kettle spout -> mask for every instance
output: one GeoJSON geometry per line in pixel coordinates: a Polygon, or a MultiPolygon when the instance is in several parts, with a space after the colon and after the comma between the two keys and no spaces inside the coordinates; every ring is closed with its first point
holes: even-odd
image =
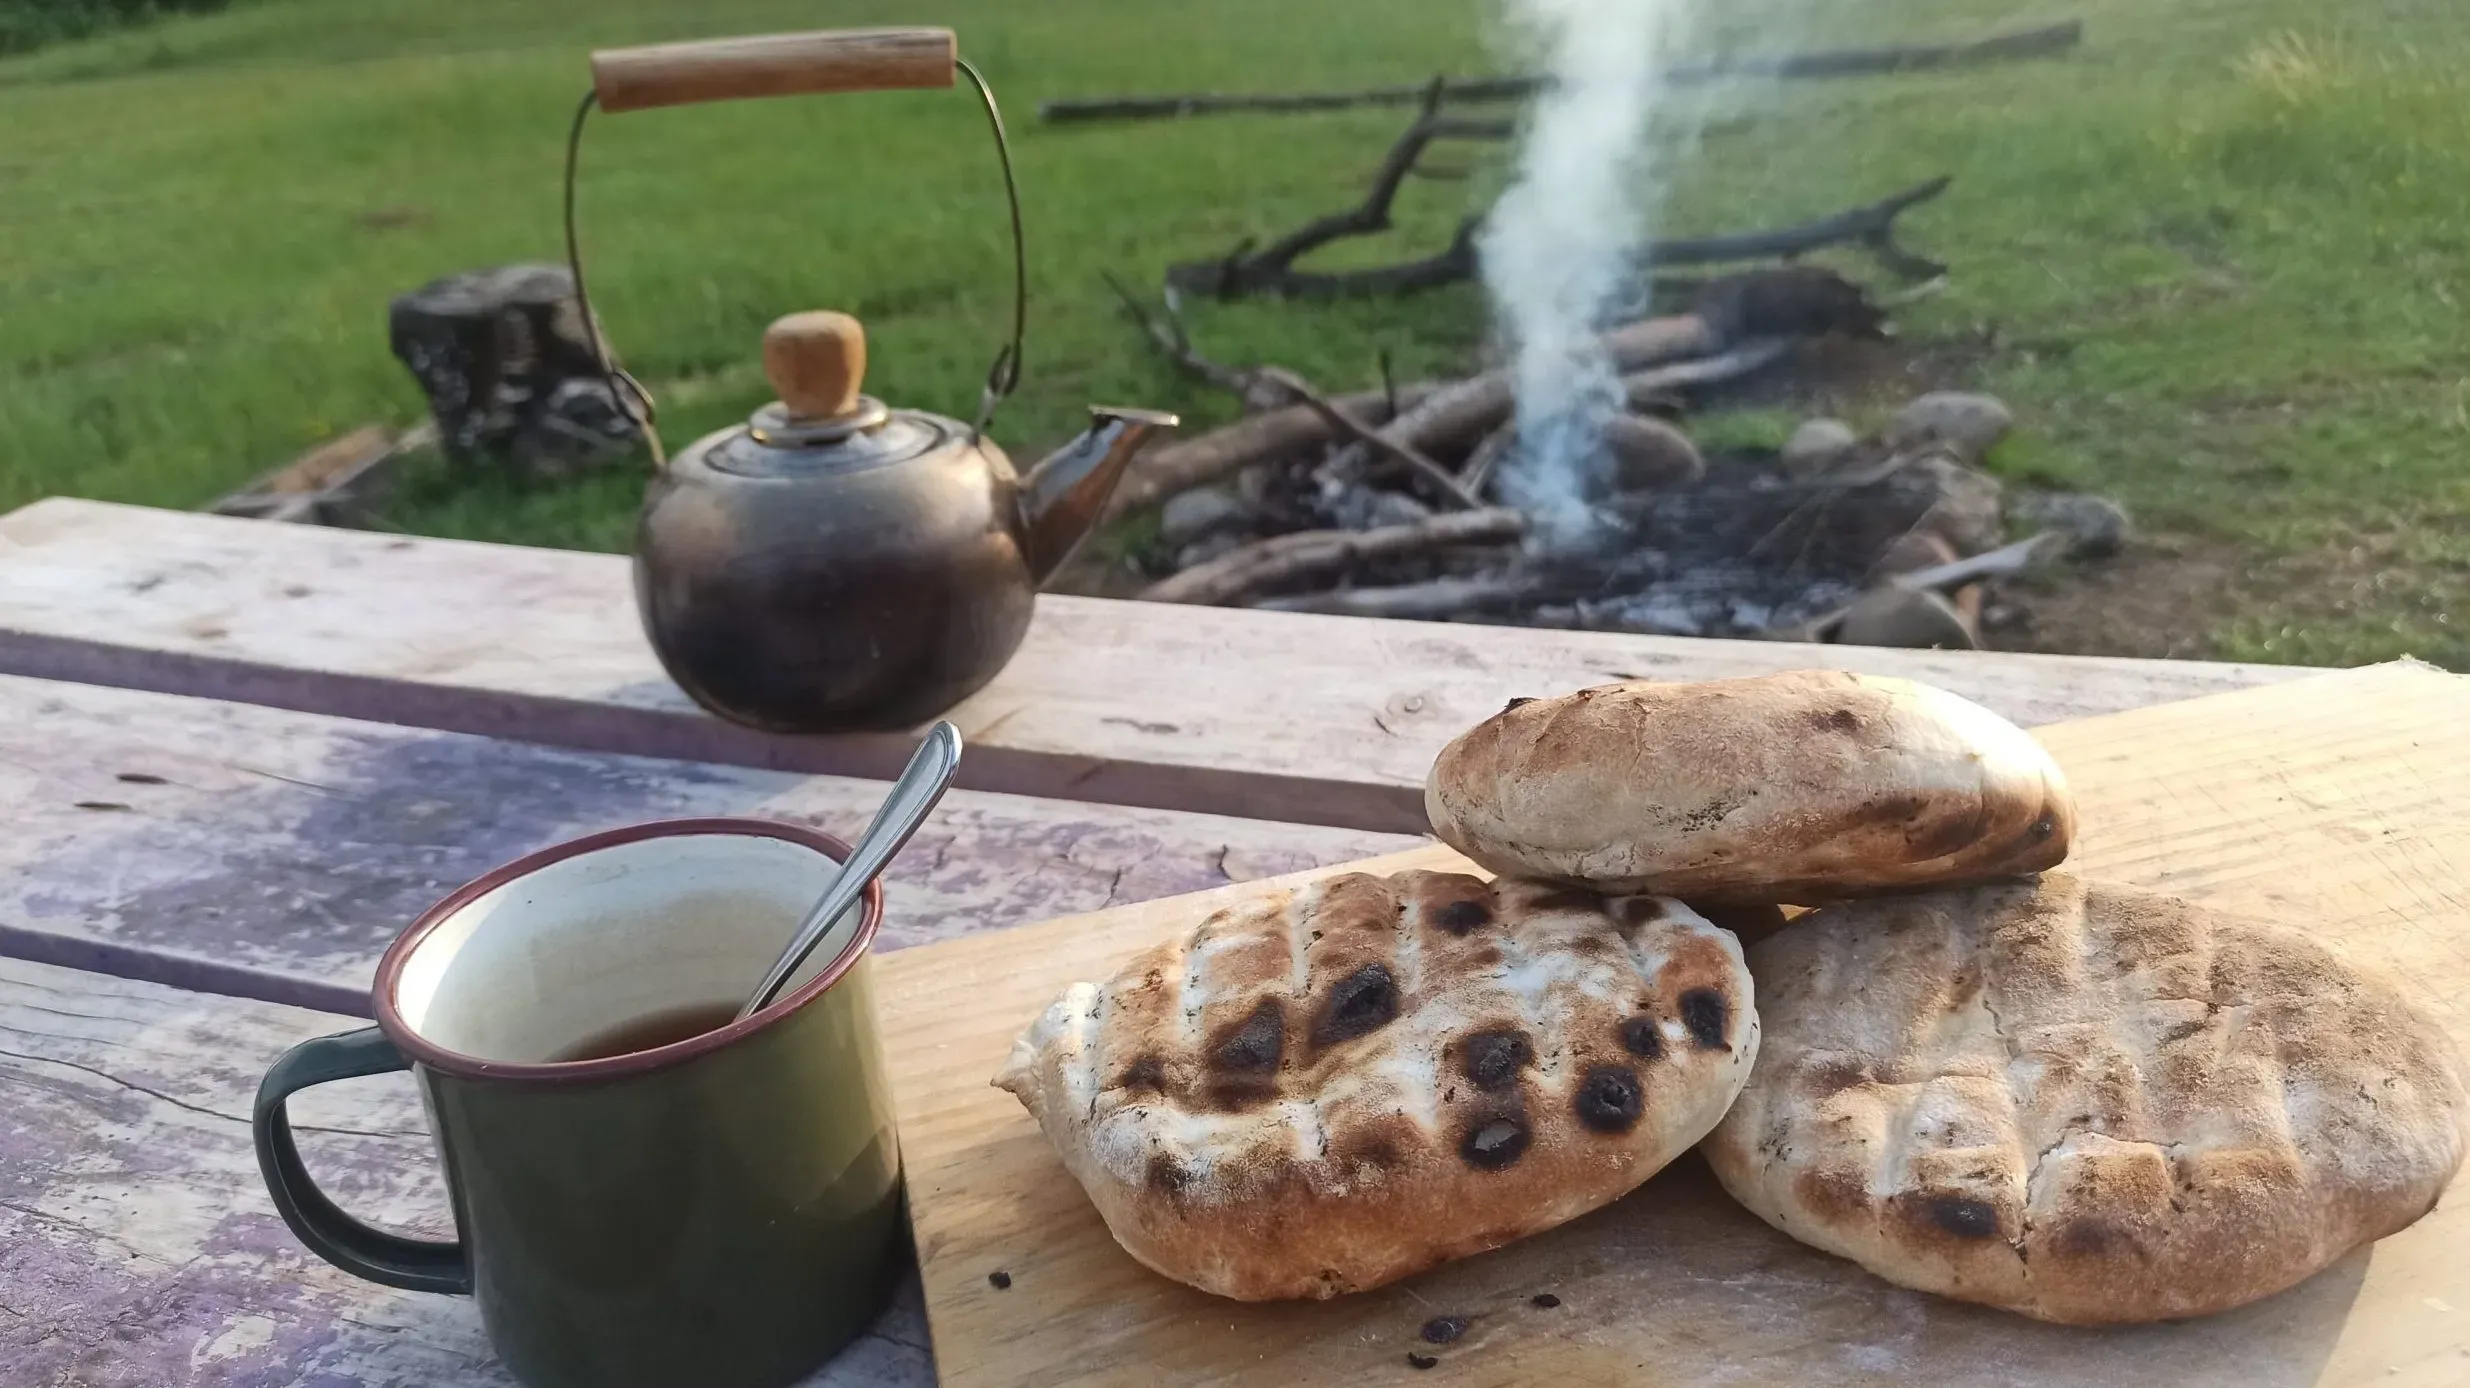
{"type": "Polygon", "coordinates": [[[1022,519],[1023,548],[1033,579],[1041,584],[1067,561],[1096,524],[1138,450],[1154,434],[1180,423],[1174,414],[1130,408],[1091,407],[1092,424],[1082,435],[1030,468],[1021,481],[1018,502],[1022,519]]]}

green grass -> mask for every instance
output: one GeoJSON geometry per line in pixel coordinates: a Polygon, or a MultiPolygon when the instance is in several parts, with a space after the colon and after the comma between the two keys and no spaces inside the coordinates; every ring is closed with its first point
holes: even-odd
{"type": "MultiPolygon", "coordinates": [[[[383,342],[386,298],[440,272],[559,254],[556,179],[589,46],[728,32],[887,22],[951,23],[1009,105],[1029,207],[1034,302],[1027,382],[997,432],[1031,454],[1068,434],[1085,399],[1162,404],[1209,422],[1230,404],[1169,374],[1117,317],[1100,272],[1133,278],[1349,203],[1403,118],[1395,112],[1082,129],[1037,127],[1038,98],[1101,91],[1361,85],[1488,69],[1486,7],[1396,0],[1057,0],[900,5],[778,0],[272,0],[0,62],[0,507],[55,493],[193,507],[321,439],[371,419],[410,422],[421,402],[383,342]]],[[[2090,41],[2064,60],[1990,70],[1788,87],[1682,163],[1666,221],[1678,233],[1797,219],[1949,171],[1954,190],[1909,218],[1909,240],[1955,265],[1950,289],[1901,313],[1902,331],[2015,403],[2026,425],[1996,461],[2010,476],[2107,490],[2178,543],[2237,557],[2231,582],[2185,596],[2208,650],[2260,658],[2349,661],[2404,651],[2470,664],[2470,97],[2470,27],[2449,0],[2077,0],[1878,0],[1823,8],[1811,40],[1962,36],[2079,13],[2090,41]]],[[[998,183],[977,112],[959,92],[726,105],[598,118],[585,148],[584,230],[599,310],[630,365],[656,389],[673,448],[764,399],[753,346],[763,323],[790,307],[844,306],[870,323],[873,390],[891,399],[966,414],[1003,326],[1006,265],[998,183]]],[[[1386,349],[1403,375],[1463,364],[1487,332],[1479,296],[1459,289],[1399,302],[1207,306],[1193,323],[1215,355],[1282,360],[1338,388],[1363,384],[1386,349]]],[[[640,475],[623,471],[558,489],[426,484],[394,518],[424,531],[615,550],[626,543],[640,475]]],[[[1498,182],[1411,184],[1395,242],[1348,247],[1341,261],[1425,250],[1498,182]]],[[[1780,426],[1755,418],[1711,427],[1757,437],[1780,426]]]]}

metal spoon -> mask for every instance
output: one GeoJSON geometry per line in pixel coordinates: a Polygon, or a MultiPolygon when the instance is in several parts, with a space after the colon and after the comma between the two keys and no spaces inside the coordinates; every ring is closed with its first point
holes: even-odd
{"type": "Polygon", "coordinates": [[[789,944],[735,1017],[740,1021],[768,1005],[846,913],[857,905],[864,890],[910,839],[953,780],[962,754],[962,737],[950,722],[938,722],[931,728],[828,888],[800,923],[789,944]]]}

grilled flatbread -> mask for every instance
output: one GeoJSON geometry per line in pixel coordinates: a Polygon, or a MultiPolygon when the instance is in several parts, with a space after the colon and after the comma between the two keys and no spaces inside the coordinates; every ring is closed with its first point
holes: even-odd
{"type": "Polygon", "coordinates": [[[2451,1041],[2388,982],[2356,970],[2301,933],[2223,917],[2176,898],[2054,874],[2032,881],[1834,905],[1807,915],[1750,951],[1765,1033],[1751,1082],[1702,1149],[1728,1192],[1776,1228],[1899,1284],[2071,1324],[2142,1322],[2220,1312],[2270,1295],[2427,1214],[2464,1157],[2464,1073],[2451,1041]]]}
{"type": "Polygon", "coordinates": [[[996,1084],[1021,1098],[1125,1249],[1160,1274],[1243,1300],[1325,1298],[1370,1287],[1564,1223],[1630,1191],[1707,1133],[1749,1072],[1759,1041],[1750,985],[1735,939],[1678,903],[1423,871],[1389,877],[1347,874],[1235,906],[1135,958],[1105,984],[1078,983],[1021,1036],[996,1084]]]}

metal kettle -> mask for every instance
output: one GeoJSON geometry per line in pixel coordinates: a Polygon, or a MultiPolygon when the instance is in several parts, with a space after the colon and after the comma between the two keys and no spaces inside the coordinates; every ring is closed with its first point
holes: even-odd
{"type": "MultiPolygon", "coordinates": [[[[761,360],[779,399],[659,463],[638,522],[633,571],[640,618],[663,668],[699,705],[728,720],[778,732],[827,733],[905,728],[936,716],[989,682],[1026,635],[1037,590],[1086,538],[1139,447],[1176,417],[1148,410],[1093,408],[1089,430],[1023,473],[984,432],[995,407],[1016,383],[1026,296],[1018,199],[999,113],[984,80],[958,55],[949,29],[875,29],[764,36],[593,53],[594,89],[578,112],[568,158],[568,243],[587,330],[599,344],[575,249],[572,214],[575,155],[585,115],[739,97],[948,85],[964,73],[984,99],[1011,199],[1016,278],[1013,340],[995,359],[974,423],[885,404],[864,393],[865,335],[857,319],[838,312],[794,312],[766,329],[761,360]]],[[[611,363],[610,386],[638,410],[658,452],[649,395],[611,363]]]]}

